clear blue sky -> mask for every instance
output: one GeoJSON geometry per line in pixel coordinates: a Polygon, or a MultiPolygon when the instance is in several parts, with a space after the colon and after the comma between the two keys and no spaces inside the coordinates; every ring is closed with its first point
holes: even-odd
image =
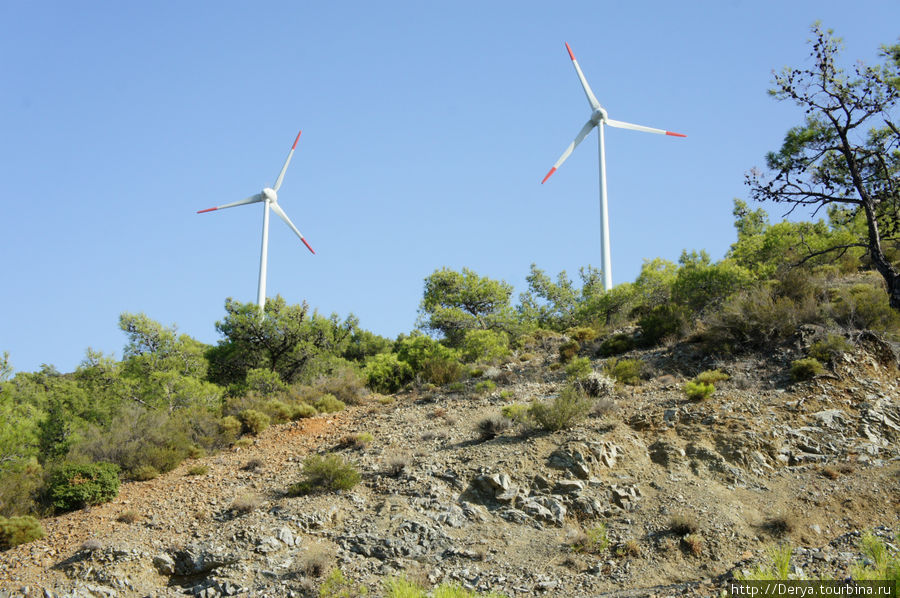
{"type": "Polygon", "coordinates": [[[817,18],[845,39],[847,59],[875,62],[879,46],[899,38],[900,3],[895,0],[846,2],[729,0],[694,2],[516,2],[6,2],[0,3],[0,238],[4,274],[0,302],[0,345],[18,371],[33,371],[45,362],[71,372],[89,347],[120,357],[125,338],[116,326],[120,312],[139,312],[212,344],[226,297],[255,301],[262,215],[259,204],[197,216],[196,210],[244,198],[272,184],[298,129],[304,131],[278,200],[319,254],[312,257],[283,223],[273,218],[270,237],[268,293],[330,313],[356,313],[364,327],[390,337],[413,328],[425,278],[438,267],[464,268],[513,283],[520,293],[531,262],[553,274],[600,262],[596,134],[592,134],[545,186],[539,182],[590,114],[563,44],[568,41],[609,117],[688,134],[686,140],[612,129],[606,134],[614,283],[633,280],[644,258],[677,259],[682,249],[705,248],[718,260],[733,241],[732,198],[747,196],[742,177],[802,119],[798,109],[767,97],[772,70],[806,60],[810,24],[817,18]]]}

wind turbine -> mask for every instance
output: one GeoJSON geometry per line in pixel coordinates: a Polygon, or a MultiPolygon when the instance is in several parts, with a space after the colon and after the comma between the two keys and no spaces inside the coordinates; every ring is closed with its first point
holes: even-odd
{"type": "Polygon", "coordinates": [[[264,188],[261,192],[246,199],[198,211],[197,214],[249,204],[264,202],[264,211],[260,268],[258,290],[258,303],[260,312],[264,312],[267,266],[267,254],[269,219],[269,209],[273,211],[293,230],[310,252],[316,253],[311,247],[277,202],[277,192],[283,181],[284,176],[295,150],[302,130],[297,136],[278,176],[273,186],[264,188]]]}
{"type": "Polygon", "coordinates": [[[592,110],[590,118],[580,131],[573,142],[566,149],[558,160],[543,179],[542,184],[557,170],[594,127],[598,127],[599,143],[599,176],[601,219],[602,268],[604,289],[608,291],[612,286],[609,228],[607,200],[604,125],[615,127],[678,137],[686,137],[686,135],[669,131],[609,119],[606,111],[600,104],[593,93],[568,43],[566,47],[578,77],[582,85],[592,110]]]}

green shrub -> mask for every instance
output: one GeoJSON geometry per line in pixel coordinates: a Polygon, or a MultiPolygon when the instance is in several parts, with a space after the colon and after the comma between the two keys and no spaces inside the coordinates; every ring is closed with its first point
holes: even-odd
{"type": "Polygon", "coordinates": [[[900,315],[890,307],[888,297],[881,284],[876,285],[860,283],[835,292],[832,298],[832,315],[838,323],[849,328],[873,330],[887,332],[895,332],[900,331],[900,315]]]}
{"type": "Polygon", "coordinates": [[[808,357],[816,359],[824,363],[832,363],[836,358],[845,353],[852,351],[853,346],[844,337],[834,334],[828,334],[825,339],[814,342],[810,347],[807,353],[808,357]]]}
{"type": "Polygon", "coordinates": [[[491,392],[496,389],[496,385],[493,381],[489,380],[485,380],[480,382],[475,385],[475,389],[476,393],[482,394],[486,394],[491,392]]]}
{"type": "Polygon", "coordinates": [[[344,403],[332,395],[326,394],[318,399],[314,404],[314,407],[321,413],[329,413],[341,411],[347,406],[344,403]]]}
{"type": "Polygon", "coordinates": [[[366,587],[347,579],[338,568],[336,568],[331,571],[322,584],[319,591],[319,598],[354,598],[366,596],[368,592],[366,587]]]}
{"type": "Polygon", "coordinates": [[[128,472],[128,478],[135,481],[148,481],[156,478],[160,475],[160,471],[155,467],[146,463],[145,465],[140,465],[128,472]]]}
{"type": "Polygon", "coordinates": [[[205,465],[196,465],[191,467],[187,470],[186,475],[192,476],[203,475],[209,472],[209,467],[205,465]]]}
{"type": "Polygon", "coordinates": [[[465,390],[465,384],[461,382],[454,382],[448,386],[448,390],[452,392],[461,392],[465,390]]]}
{"type": "Polygon", "coordinates": [[[640,342],[642,346],[649,347],[657,345],[665,338],[681,338],[687,328],[690,315],[689,310],[685,307],[670,303],[666,303],[652,308],[638,320],[638,325],[641,329],[640,342]]]}
{"type": "Polygon", "coordinates": [[[582,344],[594,340],[598,335],[597,331],[590,327],[584,326],[580,326],[576,327],[572,327],[565,331],[568,337],[582,344]]]}
{"type": "Polygon", "coordinates": [[[687,398],[691,400],[704,400],[710,397],[715,390],[714,384],[694,381],[689,381],[685,383],[683,390],[687,398]]]}
{"type": "Polygon", "coordinates": [[[565,369],[567,377],[571,380],[576,380],[584,378],[590,375],[593,371],[590,360],[585,357],[576,357],[569,362],[565,369]]]}
{"type": "Polygon", "coordinates": [[[641,374],[643,369],[643,362],[638,359],[625,359],[619,360],[615,358],[610,358],[604,365],[604,372],[610,377],[621,383],[629,385],[636,385],[639,383],[641,374]]]}
{"type": "Polygon", "coordinates": [[[257,435],[267,428],[270,424],[270,419],[268,415],[259,411],[252,409],[246,409],[239,414],[239,418],[242,424],[244,432],[253,435],[257,435]]]}
{"type": "Polygon", "coordinates": [[[227,443],[233,443],[239,436],[242,430],[243,425],[238,418],[229,415],[219,420],[220,434],[225,438],[227,443]]]}
{"type": "Polygon", "coordinates": [[[0,517],[0,550],[6,550],[44,537],[45,533],[39,521],[35,518],[31,516],[15,516],[10,518],[0,517]]]}
{"type": "Polygon", "coordinates": [[[590,411],[593,404],[592,400],[579,390],[571,386],[567,386],[551,402],[533,402],[529,408],[529,417],[541,428],[548,431],[555,431],[571,427],[586,417],[590,411]]]}
{"type": "Polygon", "coordinates": [[[753,581],[776,580],[786,580],[790,579],[790,561],[792,554],[792,550],[790,545],[785,544],[780,546],[771,546],[766,549],[771,563],[758,565],[747,575],[734,575],[737,580],[753,581]]]}
{"type": "Polygon", "coordinates": [[[331,394],[346,404],[355,405],[363,402],[366,392],[363,379],[359,371],[355,367],[346,366],[338,368],[328,376],[322,377],[314,384],[319,394],[331,394]]]}
{"type": "Polygon", "coordinates": [[[575,357],[580,350],[580,345],[576,340],[571,340],[560,345],[559,350],[559,362],[566,363],[575,357]]]}
{"type": "Polygon", "coordinates": [[[60,511],[69,511],[110,501],[117,495],[120,483],[119,474],[120,469],[117,465],[110,463],[95,463],[84,465],[66,464],[53,471],[50,476],[47,487],[48,495],[53,506],[60,511]]]}
{"type": "Polygon", "coordinates": [[[246,377],[246,386],[248,391],[255,392],[262,396],[266,397],[283,393],[287,391],[288,387],[281,379],[278,373],[268,369],[260,368],[248,370],[246,377]]]}
{"type": "Polygon", "coordinates": [[[635,345],[633,337],[629,334],[623,333],[617,333],[604,340],[600,345],[597,351],[598,356],[607,357],[624,353],[633,349],[635,345]]]}
{"type": "Polygon", "coordinates": [[[456,381],[463,377],[465,373],[465,367],[454,357],[450,357],[438,355],[434,355],[425,358],[422,363],[420,374],[421,378],[427,382],[442,386],[456,381]]]}
{"type": "Polygon", "coordinates": [[[385,598],[427,598],[426,592],[422,587],[415,583],[408,580],[404,577],[390,577],[383,582],[385,594],[385,598]]]}
{"type": "Polygon", "coordinates": [[[491,330],[471,330],[466,332],[461,347],[463,360],[470,363],[477,362],[489,363],[495,362],[510,354],[508,336],[504,333],[491,330]]]}
{"type": "Polygon", "coordinates": [[[272,422],[277,423],[282,423],[290,420],[292,415],[293,409],[282,401],[275,399],[271,399],[264,404],[263,408],[266,414],[270,417],[272,422]]]}
{"type": "Polygon", "coordinates": [[[397,391],[412,380],[414,374],[412,366],[405,361],[401,361],[395,353],[382,353],[369,358],[363,372],[368,387],[378,392],[385,393],[392,393],[397,391]]]}
{"type": "Polygon", "coordinates": [[[793,381],[800,381],[809,380],[823,373],[824,368],[820,362],[814,358],[804,358],[792,362],[790,370],[793,381]]]}
{"type": "Polygon", "coordinates": [[[889,548],[884,540],[867,531],[860,537],[859,548],[866,560],[850,568],[853,580],[888,580],[894,582],[895,592],[900,591],[900,554],[896,547],[889,548]]]}
{"type": "Polygon", "coordinates": [[[726,381],[731,378],[728,374],[724,373],[717,369],[713,370],[707,370],[700,373],[694,378],[694,382],[706,384],[717,384],[720,382],[726,381]]]}
{"type": "Polygon", "coordinates": [[[318,414],[317,409],[313,406],[306,403],[301,403],[296,405],[292,414],[291,419],[294,420],[302,419],[312,417],[318,414]]]}
{"type": "Polygon", "coordinates": [[[9,466],[0,473],[0,516],[12,517],[38,512],[40,496],[44,488],[44,482],[43,469],[34,457],[26,461],[15,463],[10,467],[9,466]]]}
{"type": "Polygon", "coordinates": [[[501,413],[504,417],[517,424],[527,424],[530,416],[529,413],[529,406],[525,404],[517,403],[515,404],[506,405],[501,408],[501,413]]]}
{"type": "Polygon", "coordinates": [[[360,476],[352,464],[347,463],[339,455],[329,454],[324,456],[312,455],[304,461],[301,481],[289,488],[291,494],[299,495],[340,490],[348,490],[355,486],[360,480],[360,476]]]}
{"type": "Polygon", "coordinates": [[[597,526],[579,533],[574,537],[570,545],[572,551],[599,555],[606,551],[609,546],[609,541],[605,524],[601,524],[597,526]]]}

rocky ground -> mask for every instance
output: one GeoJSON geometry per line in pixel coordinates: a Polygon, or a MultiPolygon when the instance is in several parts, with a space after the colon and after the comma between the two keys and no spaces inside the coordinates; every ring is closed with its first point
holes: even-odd
{"type": "Polygon", "coordinates": [[[649,379],[635,388],[601,385],[596,413],[575,428],[552,433],[509,428],[490,440],[481,437],[475,424],[509,404],[552,398],[564,384],[564,373],[549,367],[556,355],[553,345],[534,351],[528,360],[487,369],[456,392],[425,386],[342,412],[269,428],[251,446],[192,461],[152,481],[125,484],[114,502],[44,521],[47,538],[0,554],[0,595],[61,596],[315,596],[325,574],[336,566],[347,578],[379,596],[384,578],[401,575],[428,586],[447,581],[513,596],[661,596],[718,594],[732,576],[765,560],[768,546],[790,543],[795,571],[814,578],[844,578],[859,560],[858,537],[868,529],[892,543],[900,527],[900,390],[895,350],[870,335],[857,338],[855,352],[843,356],[827,373],[809,382],[791,383],[786,371],[807,341],[800,334],[796,347],[769,354],[717,362],[689,344],[632,353],[646,362],[649,379]],[[337,452],[357,465],[363,481],[349,492],[291,497],[286,489],[299,479],[302,460],[313,452],[337,452]],[[681,384],[700,371],[718,367],[732,376],[707,401],[686,400],[681,384]],[[572,548],[580,536],[603,525],[611,545],[597,553],[572,548]],[[487,378],[497,385],[487,393],[474,388],[487,378]],[[203,475],[186,475],[198,463],[209,467],[203,475]],[[349,441],[362,432],[373,436],[367,444],[349,441]],[[685,529],[672,529],[677,518],[685,529]]]}

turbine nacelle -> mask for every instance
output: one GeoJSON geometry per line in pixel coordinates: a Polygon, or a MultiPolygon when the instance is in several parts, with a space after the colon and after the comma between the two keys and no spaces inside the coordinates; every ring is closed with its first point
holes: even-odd
{"type": "Polygon", "coordinates": [[[607,112],[604,108],[600,107],[593,112],[590,119],[596,126],[601,122],[605,122],[608,120],[608,116],[607,112]]]}

